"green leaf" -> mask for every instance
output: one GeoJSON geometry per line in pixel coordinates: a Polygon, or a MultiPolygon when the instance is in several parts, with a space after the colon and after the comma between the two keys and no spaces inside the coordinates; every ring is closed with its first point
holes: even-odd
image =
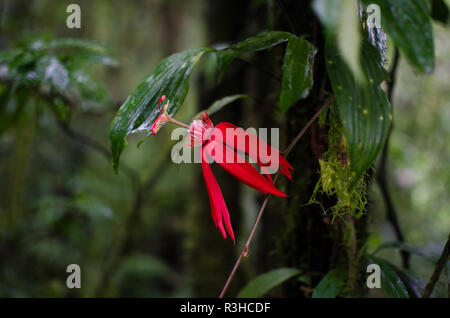
{"type": "Polygon", "coordinates": [[[30,257],[40,264],[49,268],[65,268],[67,265],[76,260],[80,260],[79,250],[72,250],[68,247],[70,246],[68,242],[55,238],[47,237],[36,239],[31,242],[26,246],[24,251],[28,257],[30,257]]]}
{"type": "Polygon", "coordinates": [[[317,49],[309,42],[303,39],[299,38],[288,32],[276,31],[270,31],[247,39],[222,50],[216,51],[218,71],[220,78],[225,69],[232,61],[236,57],[247,52],[263,50],[288,41],[283,64],[283,68],[282,91],[280,97],[280,107],[283,112],[287,111],[296,101],[307,96],[312,85],[312,67],[317,49]]]}
{"type": "Polygon", "coordinates": [[[87,109],[93,105],[98,106],[101,102],[105,100],[108,95],[105,87],[100,82],[96,80],[87,72],[82,69],[77,69],[70,72],[70,78],[71,82],[76,88],[83,107],[87,109]]]}
{"type": "Polygon", "coordinates": [[[434,68],[435,61],[434,54],[434,40],[432,26],[429,11],[429,3],[425,0],[363,0],[365,5],[376,4],[380,7],[381,21],[383,29],[388,33],[396,45],[411,64],[417,68],[420,72],[431,72],[434,68]]]}
{"type": "Polygon", "coordinates": [[[108,54],[109,50],[107,47],[97,43],[82,39],[74,38],[63,38],[61,39],[54,39],[49,42],[46,46],[47,49],[68,49],[73,50],[75,49],[89,51],[94,53],[103,54],[108,54]]]}
{"type": "Polygon", "coordinates": [[[418,276],[418,275],[411,272],[402,271],[398,268],[394,266],[394,268],[397,274],[400,278],[406,287],[410,298],[420,298],[426,286],[427,282],[422,278],[418,276]]]}
{"type": "Polygon", "coordinates": [[[337,30],[337,34],[339,49],[343,58],[349,66],[357,78],[361,77],[360,55],[361,35],[361,21],[359,15],[359,9],[355,0],[341,0],[340,3],[341,3],[339,13],[339,21],[337,30]]]}
{"type": "Polygon", "coordinates": [[[172,55],[160,62],[155,69],[137,88],[127,99],[121,107],[112,122],[109,135],[113,160],[113,168],[117,172],[118,164],[120,155],[126,146],[126,138],[129,134],[141,131],[149,131],[153,122],[159,114],[158,105],[158,100],[162,95],[166,95],[170,103],[168,110],[169,115],[173,116],[178,110],[184,101],[189,88],[189,81],[193,68],[205,52],[212,51],[209,49],[202,48],[183,51],[172,55]]]}
{"type": "Polygon", "coordinates": [[[388,242],[380,245],[374,252],[375,255],[378,252],[383,249],[392,248],[396,248],[410,253],[421,257],[429,262],[433,263],[433,264],[437,262],[439,255],[433,255],[435,256],[428,255],[417,249],[404,243],[398,242],[388,242]]]}
{"type": "MultiPolygon", "coordinates": [[[[409,296],[413,298],[419,298],[422,294],[425,287],[427,283],[424,279],[412,271],[410,270],[401,269],[392,264],[390,264],[392,268],[396,271],[397,275],[401,278],[408,291],[409,296]]],[[[421,257],[434,265],[437,261],[440,255],[428,255],[415,248],[408,245],[404,243],[396,242],[388,242],[383,244],[382,244],[374,251],[372,255],[374,255],[380,251],[384,249],[393,248],[397,248],[401,250],[407,251],[414,255],[417,255],[421,257]]]]}
{"type": "Polygon", "coordinates": [[[279,285],[290,278],[299,274],[300,270],[293,268],[278,268],[280,269],[273,270],[263,274],[257,277],[251,281],[239,292],[238,297],[241,298],[256,298],[262,296],[274,287],[279,285]]]}
{"type": "Polygon", "coordinates": [[[127,276],[132,275],[137,276],[143,279],[149,276],[158,277],[163,277],[173,275],[172,269],[164,262],[160,259],[154,256],[150,255],[134,254],[124,259],[119,266],[117,273],[115,276],[115,280],[119,281],[123,280],[127,276]]]}
{"type": "Polygon", "coordinates": [[[68,60],[68,64],[74,68],[87,67],[91,67],[96,64],[101,65],[111,66],[113,67],[118,65],[118,61],[111,56],[112,54],[111,50],[107,47],[97,43],[86,40],[73,38],[63,38],[52,40],[43,47],[49,52],[53,53],[58,53],[58,56],[62,56],[68,60]]]}
{"type": "Polygon", "coordinates": [[[36,68],[38,76],[42,84],[51,86],[55,88],[60,91],[65,90],[68,86],[70,81],[68,69],[55,57],[50,55],[46,55],[37,62],[36,68]]]}
{"type": "Polygon", "coordinates": [[[388,74],[379,62],[380,56],[379,50],[365,40],[362,45],[361,64],[364,77],[364,81],[358,81],[348,67],[339,54],[334,40],[329,38],[326,45],[326,64],[331,83],[336,99],[348,147],[350,166],[356,181],[362,176],[366,169],[370,167],[382,148],[388,133],[392,119],[391,106],[380,86],[382,81],[388,79],[388,74]]]}
{"type": "Polygon", "coordinates": [[[334,269],[326,274],[319,283],[314,290],[313,295],[312,293],[312,298],[335,298],[339,293],[345,285],[346,281],[346,277],[345,272],[339,269],[334,269]]]}
{"type": "Polygon", "coordinates": [[[361,67],[359,62],[361,39],[361,24],[359,14],[359,9],[355,0],[315,0],[312,5],[315,12],[324,27],[328,37],[332,37],[337,39],[338,46],[343,58],[357,77],[361,77],[361,67]]]}
{"type": "Polygon", "coordinates": [[[313,67],[315,54],[317,53],[317,49],[309,42],[300,38],[291,38],[288,43],[285,54],[282,69],[283,73],[282,80],[282,88],[280,96],[280,107],[282,112],[285,112],[298,100],[307,96],[313,84],[313,67]]]}
{"type": "Polygon", "coordinates": [[[381,273],[380,279],[381,281],[381,286],[386,294],[390,298],[409,298],[408,291],[404,283],[397,273],[394,266],[388,262],[380,258],[371,255],[366,257],[370,264],[376,264],[380,267],[381,273]]]}
{"type": "Polygon", "coordinates": [[[220,50],[216,51],[218,71],[221,77],[224,71],[229,64],[238,56],[245,53],[249,52],[262,50],[270,48],[281,43],[283,43],[295,37],[293,34],[287,32],[277,31],[273,31],[269,32],[265,32],[253,37],[248,38],[227,48],[220,50]]]}
{"type": "MultiPolygon", "coordinates": [[[[245,94],[237,94],[233,95],[227,96],[215,101],[212,105],[208,107],[206,111],[209,115],[211,115],[222,109],[224,107],[230,104],[239,99],[248,98],[249,96],[245,94]]],[[[200,112],[203,113],[203,112],[204,111],[200,112]]]]}
{"type": "Polygon", "coordinates": [[[11,49],[0,52],[0,63],[8,62],[8,61],[12,60],[18,56],[19,55],[23,53],[24,52],[20,49],[15,48],[11,49]]]}

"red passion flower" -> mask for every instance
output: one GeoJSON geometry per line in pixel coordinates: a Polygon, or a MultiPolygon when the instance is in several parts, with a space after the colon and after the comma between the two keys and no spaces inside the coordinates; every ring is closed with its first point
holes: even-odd
{"type": "Polygon", "coordinates": [[[230,216],[219,185],[213,174],[210,163],[215,162],[227,172],[240,181],[253,188],[265,194],[271,194],[282,197],[287,195],[275,187],[267,168],[274,158],[279,163],[281,173],[290,179],[292,178],[290,170],[293,168],[280,152],[255,135],[227,122],[223,122],[214,126],[207,113],[201,115],[201,120],[195,120],[188,126],[170,117],[167,112],[169,101],[164,105],[162,113],[160,103],[166,99],[165,94],[159,100],[158,105],[161,115],[153,122],[152,129],[153,134],[157,133],[163,123],[170,122],[177,124],[189,130],[191,147],[201,147],[201,165],[211,208],[211,212],[214,223],[219,229],[223,237],[227,238],[226,231],[234,242],[235,238],[231,223],[230,216]],[[247,154],[261,169],[264,173],[262,174],[242,156],[238,152],[247,154]]]}

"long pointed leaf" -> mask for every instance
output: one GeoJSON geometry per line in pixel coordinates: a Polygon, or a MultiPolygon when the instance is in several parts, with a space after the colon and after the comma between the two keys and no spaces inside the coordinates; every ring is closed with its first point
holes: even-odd
{"type": "Polygon", "coordinates": [[[298,100],[307,96],[313,84],[313,67],[315,54],[317,53],[317,49],[309,42],[300,38],[293,38],[289,40],[286,50],[282,69],[283,73],[282,80],[282,90],[280,96],[280,107],[282,112],[285,112],[298,100]]]}
{"type": "Polygon", "coordinates": [[[408,292],[406,286],[397,273],[395,269],[391,264],[384,260],[380,258],[371,255],[367,257],[368,262],[372,264],[376,264],[380,267],[381,273],[381,285],[384,291],[389,298],[409,298],[408,292]]]}
{"type": "Polygon", "coordinates": [[[120,154],[126,146],[126,137],[131,133],[142,131],[148,132],[153,122],[159,114],[158,101],[162,95],[166,95],[170,102],[168,110],[169,115],[173,116],[183,103],[187,94],[189,87],[189,80],[194,66],[205,52],[210,51],[210,49],[201,48],[189,50],[174,54],[160,62],[154,71],[137,88],[127,99],[121,107],[118,113],[112,122],[110,132],[110,139],[113,162],[113,168],[117,171],[120,154]]]}
{"type": "Polygon", "coordinates": [[[339,54],[334,39],[330,38],[327,41],[326,56],[327,69],[336,99],[349,149],[350,167],[354,173],[356,180],[370,167],[380,151],[387,137],[392,118],[391,106],[380,86],[381,82],[388,78],[388,74],[380,64],[380,54],[378,50],[365,40],[362,45],[361,64],[365,81],[358,81],[352,72],[339,54]]]}
{"type": "Polygon", "coordinates": [[[300,270],[293,268],[278,268],[280,269],[273,270],[263,274],[257,277],[251,281],[242,289],[238,295],[238,297],[243,298],[255,298],[260,297],[267,293],[268,291],[284,282],[290,278],[299,274],[300,270]]]}

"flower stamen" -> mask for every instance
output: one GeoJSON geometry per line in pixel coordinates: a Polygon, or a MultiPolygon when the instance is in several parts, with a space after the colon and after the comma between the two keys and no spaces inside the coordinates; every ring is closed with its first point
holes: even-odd
{"type": "Polygon", "coordinates": [[[207,141],[211,139],[211,136],[213,132],[214,126],[207,113],[200,115],[200,120],[195,120],[190,124],[189,128],[189,132],[191,136],[191,146],[200,146],[204,145],[207,141]]]}
{"type": "Polygon", "coordinates": [[[172,118],[168,113],[167,111],[169,107],[170,102],[167,98],[167,102],[164,104],[162,112],[160,106],[161,102],[165,101],[166,99],[166,95],[162,95],[158,102],[158,109],[159,107],[160,114],[155,120],[152,125],[152,132],[155,136],[159,130],[160,129],[162,124],[164,124],[168,122],[178,125],[187,129],[189,129],[189,126],[172,118]]]}

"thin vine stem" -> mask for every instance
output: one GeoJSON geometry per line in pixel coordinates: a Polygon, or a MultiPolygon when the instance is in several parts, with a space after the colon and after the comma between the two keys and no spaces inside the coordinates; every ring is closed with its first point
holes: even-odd
{"type": "Polygon", "coordinates": [[[334,96],[330,96],[325,102],[316,112],[313,116],[297,135],[286,148],[283,152],[287,157],[296,144],[306,131],[317,118],[324,109],[331,105],[334,101],[334,96]]]}
{"type": "MultiPolygon", "coordinates": [[[[391,123],[387,138],[382,150],[380,163],[377,170],[376,179],[380,187],[382,197],[385,206],[387,219],[392,226],[394,230],[397,240],[402,243],[406,241],[399,222],[397,210],[393,202],[389,188],[387,177],[387,165],[389,141],[393,130],[393,123],[391,123]]],[[[393,103],[393,95],[396,82],[398,65],[399,65],[400,54],[397,47],[395,51],[391,70],[390,71],[390,77],[391,81],[388,83],[387,94],[388,99],[391,104],[393,103]]],[[[410,265],[410,253],[404,250],[400,250],[400,254],[402,259],[402,267],[408,269],[410,265]]]]}
{"type": "MultiPolygon", "coordinates": [[[[234,265],[232,270],[229,275],[224,286],[219,294],[219,298],[223,298],[243,258],[248,256],[249,247],[265,209],[271,196],[269,193],[265,198],[261,206],[254,223],[253,224],[248,237],[239,256],[234,265]]],[[[334,96],[330,96],[322,105],[297,135],[286,148],[283,153],[286,157],[291,151],[304,134],[317,118],[323,110],[332,104],[334,100],[334,96]]],[[[274,179],[275,183],[279,174],[278,172],[274,179]]]]}
{"type": "Polygon", "coordinates": [[[439,259],[436,264],[436,266],[430,279],[428,283],[425,288],[421,298],[429,298],[433,291],[435,285],[438,281],[442,271],[445,268],[449,258],[450,252],[450,233],[449,236],[445,245],[442,253],[439,259]]]}

